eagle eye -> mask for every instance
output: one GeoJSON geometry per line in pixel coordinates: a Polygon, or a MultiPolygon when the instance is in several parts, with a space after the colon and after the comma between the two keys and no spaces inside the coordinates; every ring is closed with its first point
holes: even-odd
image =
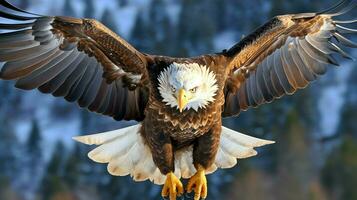
{"type": "Polygon", "coordinates": [[[189,90],[191,93],[196,93],[198,87],[195,87],[189,90]]]}

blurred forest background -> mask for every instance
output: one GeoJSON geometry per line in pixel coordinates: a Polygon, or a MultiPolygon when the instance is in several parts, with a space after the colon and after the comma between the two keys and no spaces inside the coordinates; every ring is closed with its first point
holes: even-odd
{"type": "MultiPolygon", "coordinates": [[[[235,169],[219,170],[214,174],[209,176],[209,199],[270,200],[357,200],[357,62],[341,61],[341,67],[331,67],[327,75],[304,90],[298,92],[294,95],[243,113],[237,118],[225,119],[225,125],[241,132],[263,138],[275,140],[276,144],[259,149],[259,155],[253,158],[239,161],[235,169]]],[[[37,91],[25,92],[14,89],[13,83],[0,81],[0,200],[86,200],[109,199],[124,200],[147,199],[161,199],[160,195],[161,187],[148,182],[136,183],[129,177],[111,177],[106,171],[106,166],[94,163],[87,158],[86,154],[92,148],[75,143],[70,138],[75,135],[100,132],[123,127],[136,122],[119,122],[79,109],[76,105],[41,94],[37,91]]],[[[192,56],[210,52],[220,51],[231,46],[274,15],[290,13],[319,11],[332,5],[335,1],[329,0],[193,0],[11,0],[10,2],[30,11],[49,15],[65,15],[98,19],[131,43],[138,49],[145,52],[175,56],[192,56]]],[[[351,13],[349,18],[356,19],[356,9],[353,17],[351,13]]],[[[349,52],[357,58],[357,52],[349,52]]]]}

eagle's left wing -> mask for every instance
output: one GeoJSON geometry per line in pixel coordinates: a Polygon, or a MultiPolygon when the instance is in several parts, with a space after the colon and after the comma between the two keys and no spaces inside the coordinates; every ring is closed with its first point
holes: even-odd
{"type": "Polygon", "coordinates": [[[331,54],[338,53],[344,57],[349,58],[351,57],[336,44],[349,47],[356,48],[357,44],[346,38],[343,34],[355,34],[357,30],[344,27],[343,24],[348,24],[357,22],[357,20],[341,21],[333,19],[355,8],[357,4],[355,0],[344,0],[332,8],[320,13],[307,13],[277,16],[251,34],[246,37],[236,45],[223,54],[230,59],[227,69],[228,78],[226,84],[225,92],[226,100],[224,107],[223,117],[227,117],[237,115],[242,111],[246,110],[251,107],[256,107],[262,104],[270,102],[287,94],[292,94],[297,90],[305,87],[310,83],[326,72],[326,69],[329,64],[338,65],[331,54]]]}

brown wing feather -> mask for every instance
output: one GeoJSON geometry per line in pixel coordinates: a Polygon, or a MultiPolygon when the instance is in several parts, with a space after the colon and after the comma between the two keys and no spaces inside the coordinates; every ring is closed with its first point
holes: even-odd
{"type": "Polygon", "coordinates": [[[270,102],[287,94],[292,94],[298,89],[304,88],[311,82],[315,80],[326,72],[328,64],[339,65],[330,54],[338,53],[344,57],[349,58],[348,54],[341,49],[338,45],[333,43],[333,37],[342,45],[356,49],[357,45],[339,33],[346,29],[350,33],[356,33],[356,30],[343,28],[339,23],[352,23],[356,21],[334,21],[334,17],[342,14],[356,7],[356,2],[347,0],[338,4],[336,8],[329,9],[328,12],[334,11],[339,14],[333,14],[323,13],[319,14],[311,13],[292,15],[285,15],[276,17],[266,24],[259,28],[225,53],[225,55],[231,59],[227,67],[227,73],[229,77],[226,83],[226,102],[222,116],[226,117],[237,115],[243,110],[247,110],[251,107],[256,107],[262,104],[270,102]]]}
{"type": "MultiPolygon", "coordinates": [[[[141,83],[147,82],[146,57],[117,35],[97,21],[89,19],[80,19],[68,17],[51,17],[35,15],[28,17],[1,11],[0,16],[8,19],[17,20],[18,24],[0,24],[0,30],[10,30],[10,32],[0,34],[0,61],[5,63],[0,73],[0,78],[7,80],[16,80],[16,87],[27,90],[38,88],[42,93],[51,93],[55,96],[61,96],[71,102],[77,101],[79,105],[92,111],[113,117],[117,120],[143,120],[149,90],[146,85],[141,83]]],[[[6,1],[0,1],[1,6],[10,7],[6,1]]],[[[14,11],[20,12],[26,12],[19,9],[9,8],[14,11]]]]}

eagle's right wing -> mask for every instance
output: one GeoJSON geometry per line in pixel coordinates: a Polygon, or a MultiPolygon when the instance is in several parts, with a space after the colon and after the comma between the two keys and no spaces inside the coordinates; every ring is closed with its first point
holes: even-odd
{"type": "Polygon", "coordinates": [[[5,63],[0,74],[0,79],[11,80],[16,80],[16,87],[22,89],[29,90],[37,88],[44,93],[51,93],[55,96],[61,96],[71,102],[77,101],[79,105],[92,111],[113,117],[117,120],[142,120],[144,116],[144,111],[148,98],[148,89],[145,83],[147,80],[146,57],[117,35],[96,20],[65,17],[55,17],[35,15],[17,8],[6,1],[1,0],[0,4],[4,7],[0,11],[0,17],[16,22],[9,24],[0,23],[0,31],[10,31],[0,34],[0,61],[5,63]]]}

